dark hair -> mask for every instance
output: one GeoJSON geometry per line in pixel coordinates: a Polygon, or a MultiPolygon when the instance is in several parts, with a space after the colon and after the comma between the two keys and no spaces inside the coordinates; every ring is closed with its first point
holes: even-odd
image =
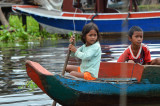
{"type": "Polygon", "coordinates": [[[135,30],[136,31],[142,31],[143,33],[143,30],[138,26],[133,26],[129,29],[128,34],[128,35],[131,39],[132,37],[132,36],[135,30]]]}
{"type": "Polygon", "coordinates": [[[83,27],[81,38],[81,39],[84,44],[86,43],[86,39],[85,39],[87,34],[92,30],[95,30],[97,33],[97,41],[101,40],[100,39],[99,30],[97,26],[97,25],[92,22],[91,22],[87,24],[83,27]]]}

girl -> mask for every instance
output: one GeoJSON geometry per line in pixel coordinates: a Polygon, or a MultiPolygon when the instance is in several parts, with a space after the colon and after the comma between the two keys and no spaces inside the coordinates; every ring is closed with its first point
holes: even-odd
{"type": "Polygon", "coordinates": [[[117,61],[118,62],[123,62],[138,63],[144,65],[153,65],[158,64],[156,65],[160,64],[160,58],[158,58],[151,60],[150,50],[149,49],[146,45],[142,43],[143,39],[143,31],[140,27],[136,26],[132,26],[134,27],[131,27],[128,33],[129,37],[130,42],[131,40],[131,45],[123,52],[117,61]]]}
{"type": "MultiPolygon", "coordinates": [[[[99,69],[101,57],[101,47],[99,42],[100,38],[99,31],[97,25],[93,23],[88,23],[90,24],[87,24],[83,27],[81,39],[84,44],[79,48],[77,50],[75,46],[71,44],[69,45],[69,49],[73,54],[73,55],[82,60],[80,67],[71,65],[67,65],[66,71],[71,73],[69,74],[75,76],[79,78],[83,78],[87,80],[94,80],[99,77],[98,76],[99,69]]],[[[74,40],[73,36],[72,38],[71,36],[70,42],[73,42],[74,40]]]]}

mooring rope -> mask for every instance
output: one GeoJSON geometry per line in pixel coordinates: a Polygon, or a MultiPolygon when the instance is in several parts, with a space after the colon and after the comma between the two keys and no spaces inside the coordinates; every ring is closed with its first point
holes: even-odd
{"type": "Polygon", "coordinates": [[[132,81],[133,73],[135,66],[137,63],[134,63],[132,70],[131,78],[130,79],[132,83],[127,85],[127,86],[123,88],[121,87],[115,86],[117,85],[110,83],[112,82],[107,82],[110,84],[116,87],[116,88],[125,89],[134,84],[136,84],[136,83],[132,81]]]}
{"type": "Polygon", "coordinates": [[[75,16],[75,15],[77,12],[77,8],[76,8],[74,13],[73,20],[74,32],[73,32],[74,34],[76,29],[74,28],[76,28],[75,23],[75,18],[74,20],[75,16]]]}

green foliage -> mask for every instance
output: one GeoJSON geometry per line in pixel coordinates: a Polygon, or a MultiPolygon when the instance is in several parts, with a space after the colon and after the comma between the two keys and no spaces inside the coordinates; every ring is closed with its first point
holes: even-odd
{"type": "Polygon", "coordinates": [[[56,40],[58,36],[57,34],[51,34],[49,33],[45,30],[39,31],[39,26],[38,22],[31,17],[32,16],[27,16],[27,29],[26,31],[26,26],[23,26],[22,23],[22,18],[18,16],[15,16],[11,15],[9,19],[10,29],[7,29],[8,26],[0,26],[1,31],[0,32],[0,41],[13,42],[21,41],[19,42],[24,41],[32,41],[36,40],[38,41],[42,39],[46,39],[50,38],[54,40],[56,40]]]}
{"type": "Polygon", "coordinates": [[[26,88],[30,90],[28,91],[33,91],[37,88],[39,87],[31,80],[32,81],[27,81],[25,85],[17,87],[19,88],[17,89],[25,89],[26,88]]]}
{"type": "Polygon", "coordinates": [[[70,38],[73,34],[73,32],[69,32],[68,35],[70,38]]]}
{"type": "Polygon", "coordinates": [[[3,31],[0,31],[0,40],[3,41],[8,41],[16,38],[13,37],[15,36],[12,36],[11,32],[10,34],[7,28],[9,26],[0,26],[0,29],[3,29],[3,31]]]}
{"type": "MultiPolygon", "coordinates": [[[[80,37],[80,34],[75,33],[75,38],[76,40],[80,39],[81,35],[80,37]]],[[[69,32],[68,35],[70,38],[73,34],[73,32],[69,32]]]]}
{"type": "Polygon", "coordinates": [[[139,11],[149,11],[160,10],[160,5],[139,5],[138,8],[139,6],[139,11]]]}
{"type": "MultiPolygon", "coordinates": [[[[59,35],[55,33],[56,34],[51,34],[49,33],[44,29],[40,31],[39,29],[39,25],[37,21],[32,18],[31,16],[27,16],[27,29],[26,31],[26,26],[23,26],[22,23],[22,17],[18,16],[11,15],[9,19],[10,29],[8,29],[8,26],[0,26],[0,41],[11,42],[22,42],[39,41],[44,39],[48,39],[55,40],[59,39],[63,36],[61,35],[59,35]]],[[[69,32],[68,35],[65,35],[62,37],[67,36],[65,37],[69,37],[74,34],[72,33],[74,32],[69,32]]],[[[76,34],[76,39],[79,39],[80,37],[80,35],[78,34],[76,34]]]]}

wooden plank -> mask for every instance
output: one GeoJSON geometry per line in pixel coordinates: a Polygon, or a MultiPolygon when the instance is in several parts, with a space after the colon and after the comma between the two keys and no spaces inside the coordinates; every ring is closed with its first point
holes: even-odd
{"type": "Polygon", "coordinates": [[[0,1],[0,7],[12,7],[12,5],[16,5],[18,4],[10,3],[1,3],[0,1]]]}
{"type": "Polygon", "coordinates": [[[142,65],[130,63],[119,63],[105,62],[101,62],[99,72],[98,78],[136,78],[139,83],[141,80],[141,78],[144,68],[142,65]]]}

